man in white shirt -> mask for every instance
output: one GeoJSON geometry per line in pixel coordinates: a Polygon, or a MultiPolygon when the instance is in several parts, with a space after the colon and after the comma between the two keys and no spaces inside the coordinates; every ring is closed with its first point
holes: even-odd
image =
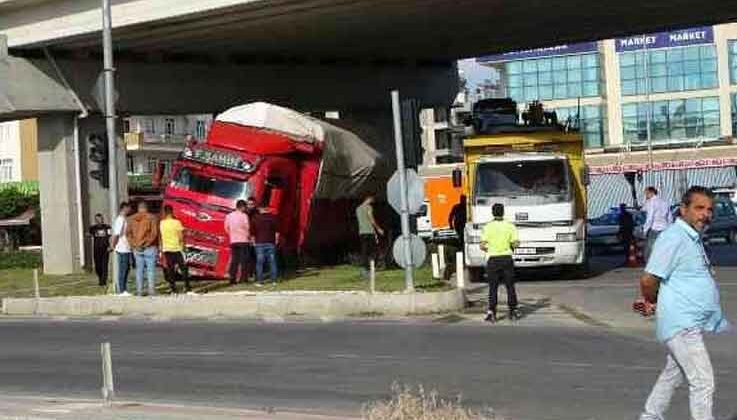
{"type": "Polygon", "coordinates": [[[646,221],[643,227],[643,233],[646,239],[645,260],[648,261],[657,237],[672,223],[673,219],[669,204],[664,200],[658,196],[658,190],[650,185],[645,190],[646,201],[642,209],[646,214],[646,221]]]}
{"type": "Polygon", "coordinates": [[[127,218],[131,210],[129,203],[124,202],[120,204],[119,213],[113,225],[113,229],[111,241],[111,247],[115,252],[118,263],[117,280],[118,278],[118,293],[125,296],[129,296],[127,289],[127,278],[130,270],[131,252],[132,252],[126,236],[127,224],[127,218]]]}

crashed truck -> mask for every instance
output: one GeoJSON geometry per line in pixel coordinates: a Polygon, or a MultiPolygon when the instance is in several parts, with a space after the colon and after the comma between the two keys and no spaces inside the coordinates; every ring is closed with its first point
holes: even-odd
{"type": "Polygon", "coordinates": [[[165,191],[164,204],[172,206],[175,216],[181,220],[185,228],[186,259],[194,276],[226,278],[230,256],[229,242],[224,227],[224,220],[238,200],[254,197],[260,206],[271,208],[277,216],[281,250],[285,255],[304,256],[333,255],[340,252],[357,237],[354,210],[366,193],[379,191],[388,178],[390,168],[386,164],[386,158],[369,144],[381,144],[372,140],[368,129],[363,128],[364,138],[338,126],[293,110],[263,102],[256,102],[232,108],[217,116],[205,141],[188,145],[173,165],[171,180],[165,191]]]}

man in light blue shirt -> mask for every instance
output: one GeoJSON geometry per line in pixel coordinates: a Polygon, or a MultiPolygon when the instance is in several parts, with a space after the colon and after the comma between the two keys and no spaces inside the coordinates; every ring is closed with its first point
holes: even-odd
{"type": "Polygon", "coordinates": [[[664,342],[668,350],[667,363],[647,401],[640,420],[663,420],[674,392],[685,380],[689,384],[691,419],[696,420],[713,420],[714,376],[709,356],[702,337],[703,332],[715,333],[725,330],[728,325],[721,308],[718,288],[712,274],[712,268],[701,239],[701,233],[712,217],[713,193],[704,187],[692,187],[685,194],[680,207],[681,218],[659,235],[641,281],[641,289],[645,301],[642,313],[656,315],[656,334],[659,341],[664,342]]]}

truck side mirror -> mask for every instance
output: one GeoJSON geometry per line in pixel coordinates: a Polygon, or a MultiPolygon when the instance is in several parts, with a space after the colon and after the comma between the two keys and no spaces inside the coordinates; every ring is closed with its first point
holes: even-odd
{"type": "Polygon", "coordinates": [[[452,183],[454,188],[461,188],[462,186],[462,173],[461,169],[457,168],[454,168],[452,172],[452,183]]]}

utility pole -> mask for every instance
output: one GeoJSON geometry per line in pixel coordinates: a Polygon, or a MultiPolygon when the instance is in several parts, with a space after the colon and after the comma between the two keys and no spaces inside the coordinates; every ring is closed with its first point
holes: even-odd
{"type": "MultiPolygon", "coordinates": [[[[113,56],[112,33],[111,0],[102,0],[103,53],[104,57],[103,69],[104,75],[104,96],[105,108],[103,111],[106,123],[106,127],[108,146],[109,196],[109,200],[111,219],[113,223],[117,219],[119,202],[118,191],[119,186],[118,179],[118,155],[116,125],[115,104],[114,91],[115,93],[114,80],[115,70],[113,56]]],[[[113,290],[117,293],[118,279],[117,258],[113,258],[113,290]]]]}
{"type": "Polygon", "coordinates": [[[405,279],[406,291],[410,292],[414,290],[414,280],[413,275],[414,267],[414,263],[412,259],[409,217],[409,206],[407,194],[407,185],[406,172],[404,158],[403,141],[399,92],[398,90],[392,90],[391,95],[393,112],[394,130],[396,150],[397,168],[399,175],[401,206],[401,210],[400,214],[403,246],[404,255],[407,262],[405,269],[405,279]]]}

